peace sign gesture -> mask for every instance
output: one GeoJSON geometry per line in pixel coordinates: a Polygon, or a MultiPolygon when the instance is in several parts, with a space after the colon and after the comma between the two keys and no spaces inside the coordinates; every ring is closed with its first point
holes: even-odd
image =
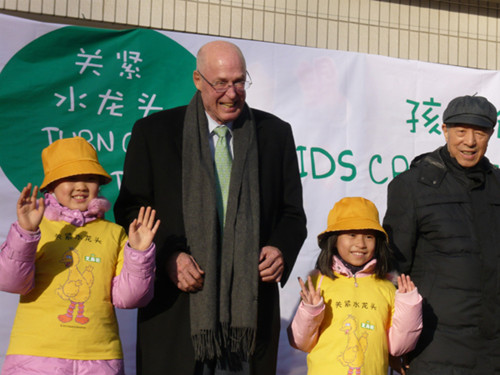
{"type": "Polygon", "coordinates": [[[307,281],[307,286],[304,282],[299,276],[298,280],[301,287],[301,291],[300,294],[302,299],[306,304],[313,305],[317,305],[321,300],[321,292],[319,286],[315,289],[312,281],[311,276],[308,276],[307,281]]]}

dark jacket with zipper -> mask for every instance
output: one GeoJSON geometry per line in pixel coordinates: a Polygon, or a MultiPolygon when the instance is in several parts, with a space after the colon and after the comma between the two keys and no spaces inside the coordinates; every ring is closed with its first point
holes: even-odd
{"type": "Polygon", "coordinates": [[[449,154],[445,146],[433,152],[419,156],[413,161],[409,170],[396,177],[389,185],[387,209],[383,224],[390,237],[392,247],[396,254],[400,271],[411,275],[423,298],[424,329],[416,348],[410,355],[410,374],[470,375],[474,374],[500,374],[500,171],[484,157],[475,167],[463,168],[449,154]]]}

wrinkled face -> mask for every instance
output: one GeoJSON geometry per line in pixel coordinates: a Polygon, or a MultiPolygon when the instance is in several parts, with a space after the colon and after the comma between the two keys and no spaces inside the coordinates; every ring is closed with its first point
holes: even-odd
{"type": "Polygon", "coordinates": [[[198,65],[198,71],[193,72],[193,78],[196,88],[200,91],[204,107],[206,111],[217,123],[222,124],[236,120],[241,113],[245,103],[246,91],[236,91],[232,85],[225,93],[219,93],[208,83],[226,82],[230,84],[237,82],[245,81],[246,77],[246,67],[241,55],[231,48],[224,46],[220,48],[213,47],[208,48],[203,57],[203,61],[198,65]],[[204,80],[199,73],[203,75],[207,81],[204,80]]]}
{"type": "Polygon", "coordinates": [[[348,263],[355,266],[361,266],[373,259],[375,253],[376,243],[376,232],[372,230],[353,230],[351,231],[345,231],[339,232],[336,247],[341,258],[348,263]]]}
{"type": "Polygon", "coordinates": [[[446,141],[448,150],[451,156],[456,159],[459,164],[463,167],[468,168],[475,166],[484,156],[486,152],[489,140],[494,130],[472,125],[460,124],[449,126],[443,124],[442,128],[446,141]]]}
{"type": "Polygon", "coordinates": [[[54,193],[57,200],[61,205],[74,210],[86,211],[88,209],[88,205],[91,200],[97,197],[99,191],[100,179],[98,175],[77,175],[57,180],[49,190],[50,193],[54,193]]]}

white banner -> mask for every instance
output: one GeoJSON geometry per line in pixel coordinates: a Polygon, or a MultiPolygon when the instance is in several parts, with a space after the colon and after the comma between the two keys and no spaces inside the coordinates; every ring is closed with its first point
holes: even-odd
{"type": "MultiPolygon", "coordinates": [[[[444,143],[441,127],[441,115],[448,102],[456,96],[478,93],[500,108],[499,72],[476,70],[355,53],[299,47],[232,39],[244,52],[253,84],[247,94],[248,105],[273,113],[292,124],[301,171],[309,233],[287,286],[281,290],[282,331],[280,339],[279,374],[305,374],[305,355],[289,347],[285,331],[299,301],[298,275],[304,277],[314,266],[318,251],[316,235],[325,229],[328,212],[336,201],[345,196],[363,196],[375,202],[384,217],[387,185],[394,176],[406,169],[415,155],[433,150],[444,143]]],[[[0,241],[4,241],[10,225],[16,218],[15,206],[20,188],[29,181],[39,185],[43,177],[40,151],[53,140],[78,134],[89,140],[96,148],[105,167],[113,175],[113,182],[103,190],[104,195],[114,201],[119,188],[122,164],[130,131],[135,120],[157,110],[186,104],[194,92],[191,77],[195,62],[194,57],[199,47],[214,38],[197,35],[149,30],[112,31],[41,23],[0,14],[0,213],[0,241]]],[[[127,374],[135,374],[135,311],[119,311],[120,328],[125,350],[127,374]]],[[[0,293],[0,365],[5,354],[19,296],[0,293]]],[[[500,138],[498,126],[491,140],[487,155],[494,164],[500,163],[500,138]]]]}

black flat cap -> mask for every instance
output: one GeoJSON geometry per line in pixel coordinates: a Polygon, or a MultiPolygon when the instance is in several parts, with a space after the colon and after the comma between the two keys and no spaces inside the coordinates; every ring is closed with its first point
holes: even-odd
{"type": "Polygon", "coordinates": [[[463,124],[474,125],[490,129],[494,128],[497,122],[497,111],[494,105],[485,98],[480,96],[462,96],[454,99],[449,103],[443,114],[443,122],[448,125],[455,124],[463,124]]]}

